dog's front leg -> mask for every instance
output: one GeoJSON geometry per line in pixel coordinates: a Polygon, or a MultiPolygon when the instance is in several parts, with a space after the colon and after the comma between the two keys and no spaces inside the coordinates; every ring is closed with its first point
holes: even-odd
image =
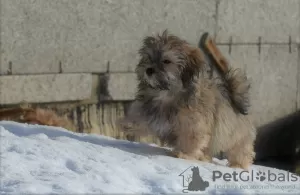
{"type": "Polygon", "coordinates": [[[186,115],[179,118],[180,122],[178,125],[179,129],[174,130],[178,135],[176,142],[173,152],[176,157],[184,159],[193,160],[198,160],[207,162],[211,162],[212,158],[209,151],[209,145],[211,138],[211,129],[207,122],[202,119],[195,121],[193,117],[186,116],[186,115]]]}
{"type": "MultiPolygon", "coordinates": [[[[212,162],[212,158],[207,150],[208,150],[206,145],[207,145],[206,140],[200,141],[199,143],[195,143],[194,140],[191,140],[191,147],[195,147],[188,150],[186,150],[185,145],[184,147],[182,143],[178,143],[178,144],[173,150],[173,156],[175,157],[184,159],[189,160],[197,160],[205,162],[212,162]]],[[[203,139],[209,139],[209,136],[208,136],[203,139]]]]}

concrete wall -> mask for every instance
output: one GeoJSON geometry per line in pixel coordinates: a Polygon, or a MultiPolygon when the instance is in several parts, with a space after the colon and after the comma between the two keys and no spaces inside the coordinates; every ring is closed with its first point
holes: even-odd
{"type": "Polygon", "coordinates": [[[16,104],[23,101],[35,103],[81,101],[91,104],[113,100],[118,101],[132,100],[135,90],[136,81],[133,71],[137,61],[137,51],[144,36],[163,31],[166,27],[173,33],[196,45],[202,33],[207,31],[214,35],[221,49],[231,62],[234,67],[243,67],[253,81],[252,96],[254,120],[256,124],[261,124],[296,110],[300,108],[300,0],[50,0],[0,0],[1,47],[0,58],[0,104],[16,104]]]}

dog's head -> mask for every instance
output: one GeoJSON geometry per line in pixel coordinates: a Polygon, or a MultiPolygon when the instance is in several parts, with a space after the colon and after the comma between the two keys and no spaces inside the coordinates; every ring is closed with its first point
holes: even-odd
{"type": "Polygon", "coordinates": [[[148,86],[155,89],[166,90],[182,87],[186,87],[193,81],[194,77],[198,75],[204,63],[204,58],[202,53],[200,49],[196,47],[193,47],[183,40],[176,36],[169,34],[166,29],[161,35],[153,36],[149,36],[144,39],[143,44],[139,52],[141,58],[139,64],[137,65],[136,72],[139,80],[148,86]]]}

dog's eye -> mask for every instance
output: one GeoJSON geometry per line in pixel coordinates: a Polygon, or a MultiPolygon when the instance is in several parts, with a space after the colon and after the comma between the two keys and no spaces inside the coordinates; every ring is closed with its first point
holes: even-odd
{"type": "Polygon", "coordinates": [[[163,63],[166,64],[170,64],[171,62],[172,61],[165,59],[167,60],[163,60],[163,63]]]}

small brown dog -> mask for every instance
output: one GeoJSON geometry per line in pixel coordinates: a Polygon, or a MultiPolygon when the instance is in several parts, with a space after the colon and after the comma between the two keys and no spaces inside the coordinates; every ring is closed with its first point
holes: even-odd
{"type": "Polygon", "coordinates": [[[228,83],[221,79],[216,78],[212,79],[206,75],[204,56],[200,49],[192,46],[185,41],[176,36],[171,35],[164,31],[161,35],[145,37],[142,48],[138,51],[142,58],[136,68],[136,71],[139,82],[135,101],[131,105],[125,118],[121,119],[118,123],[119,127],[125,132],[130,134],[141,135],[145,133],[151,133],[155,135],[168,145],[174,148],[173,152],[176,157],[186,159],[206,161],[211,162],[213,156],[221,152],[225,152],[231,167],[237,167],[246,169],[252,164],[254,156],[253,145],[256,134],[256,130],[247,115],[242,114],[233,108],[229,100],[231,95],[239,100],[239,93],[243,98],[248,92],[248,83],[245,76],[239,72],[231,71],[226,74],[228,83]]]}

